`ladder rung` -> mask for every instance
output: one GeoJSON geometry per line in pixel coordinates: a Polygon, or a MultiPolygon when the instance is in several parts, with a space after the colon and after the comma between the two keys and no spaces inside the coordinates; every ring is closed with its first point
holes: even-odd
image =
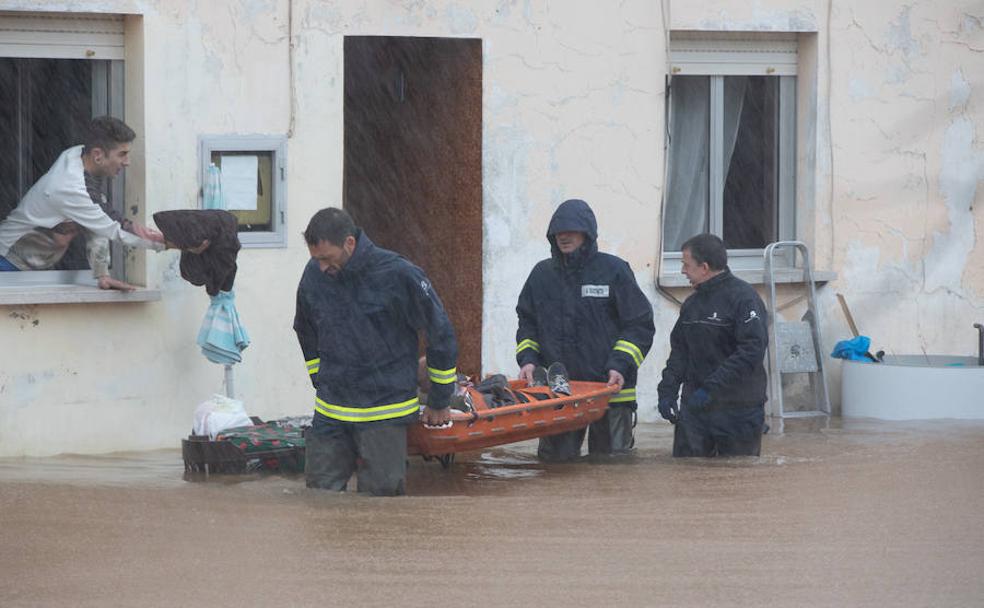
{"type": "Polygon", "coordinates": [[[795,418],[818,417],[829,417],[830,414],[822,411],[814,410],[809,411],[801,411],[783,412],[782,417],[785,418],[795,418]]]}

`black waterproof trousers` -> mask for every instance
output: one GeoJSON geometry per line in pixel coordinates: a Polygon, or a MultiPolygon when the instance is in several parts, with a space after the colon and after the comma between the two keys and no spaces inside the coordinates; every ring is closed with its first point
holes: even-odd
{"type": "Polygon", "coordinates": [[[352,474],[357,473],[357,492],[380,496],[405,495],[405,481],[407,464],[407,426],[403,420],[369,423],[354,423],[331,421],[315,416],[312,426],[305,434],[305,471],[307,487],[338,491],[344,491],[352,474]]]}
{"type": "Polygon", "coordinates": [[[588,450],[590,455],[614,455],[630,453],[634,445],[633,431],[635,416],[634,408],[623,406],[611,406],[606,412],[605,416],[587,428],[577,430],[540,438],[537,453],[539,459],[548,462],[559,462],[572,460],[579,457],[586,432],[588,436],[588,450]]]}
{"type": "Polygon", "coordinates": [[[684,407],[674,429],[673,457],[752,456],[759,456],[764,425],[764,404],[758,406],[746,407],[728,407],[692,408],[684,407]]]}

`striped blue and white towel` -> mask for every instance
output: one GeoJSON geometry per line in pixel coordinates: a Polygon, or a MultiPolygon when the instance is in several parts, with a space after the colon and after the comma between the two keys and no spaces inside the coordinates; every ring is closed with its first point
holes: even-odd
{"type": "Polygon", "coordinates": [[[246,330],[242,324],[235,306],[233,293],[223,291],[211,298],[211,304],[203,320],[197,340],[197,344],[201,347],[202,353],[212,362],[228,366],[242,361],[241,351],[249,345],[250,340],[246,330]]]}

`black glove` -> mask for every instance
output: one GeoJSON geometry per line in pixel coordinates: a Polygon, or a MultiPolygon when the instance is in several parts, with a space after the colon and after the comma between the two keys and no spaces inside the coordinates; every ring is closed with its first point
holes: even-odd
{"type": "Polygon", "coordinates": [[[710,401],[710,395],[704,388],[698,388],[690,394],[686,403],[688,407],[696,408],[697,409],[705,407],[710,401]]]}
{"type": "Polygon", "coordinates": [[[679,409],[676,398],[664,398],[658,402],[658,410],[662,418],[668,421],[672,424],[676,424],[678,420],[679,409]]]}

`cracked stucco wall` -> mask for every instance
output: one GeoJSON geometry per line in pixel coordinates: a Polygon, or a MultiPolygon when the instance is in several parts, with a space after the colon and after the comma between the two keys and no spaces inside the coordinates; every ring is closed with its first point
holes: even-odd
{"type": "MultiPolygon", "coordinates": [[[[147,285],[161,289],[163,300],[145,304],[0,307],[0,331],[5,345],[0,360],[0,455],[89,452],[170,447],[189,430],[195,405],[222,389],[222,367],[206,362],[194,343],[208,300],[204,291],[180,280],[176,251],[146,256],[147,285]]],[[[1,2],[0,10],[48,10],[58,12],[102,12],[127,14],[127,117],[139,132],[134,147],[135,164],[127,172],[128,204],[141,204],[148,218],[155,211],[194,207],[198,196],[198,134],[285,133],[288,120],[286,3],[276,0],[235,2],[1,2]]],[[[296,287],[296,275],[308,257],[293,229],[291,248],[242,251],[236,287],[237,305],[254,341],[236,372],[237,391],[258,415],[266,417],[283,410],[282,395],[301,384],[293,380],[295,369],[286,362],[296,358],[296,347],[287,341],[293,309],[289,295],[296,287]],[[267,298],[268,293],[283,293],[285,298],[267,298]]],[[[314,192],[298,192],[313,202],[314,192]]]]}
{"type": "MultiPolygon", "coordinates": [[[[602,246],[630,259],[651,295],[659,194],[658,171],[661,165],[663,30],[658,7],[641,0],[622,3],[615,12],[599,3],[489,2],[293,1],[295,60],[294,134],[288,145],[288,248],[241,251],[236,303],[254,341],[236,369],[237,387],[251,413],[264,417],[310,411],[312,395],[290,327],[296,282],[308,255],[299,233],[316,209],[341,202],[342,166],[343,38],[347,35],[454,36],[482,38],[484,58],[485,327],[485,368],[514,373],[515,300],[528,269],[549,252],[543,234],[554,205],[574,195],[591,201],[601,218],[602,246]]],[[[0,321],[6,342],[0,373],[0,455],[171,447],[189,430],[195,405],[221,388],[221,368],[204,361],[193,342],[208,300],[203,292],[180,281],[175,253],[147,256],[147,283],[162,289],[163,301],[129,307],[96,305],[4,308],[0,321]],[[57,349],[63,335],[83,344],[110,335],[112,347],[57,349]]],[[[131,15],[127,65],[139,64],[142,86],[128,80],[128,104],[140,103],[142,164],[129,171],[130,194],[144,201],[147,212],[193,206],[198,186],[197,138],[200,134],[285,133],[290,126],[287,1],[97,0],[49,1],[0,0],[0,10],[36,10],[122,13],[131,15]]]]}
{"type": "MultiPolygon", "coordinates": [[[[628,259],[656,310],[657,340],[640,376],[641,419],[652,420],[655,389],[677,310],[655,293],[653,276],[659,235],[666,38],[664,10],[675,29],[793,31],[808,35],[811,66],[801,73],[801,113],[811,116],[809,149],[801,149],[800,165],[816,165],[808,188],[799,190],[800,229],[814,248],[818,268],[837,271],[839,279],[821,290],[826,349],[848,332],[832,294],[844,292],[863,331],[888,351],[969,354],[975,348],[970,323],[983,319],[980,182],[983,173],[981,66],[984,16],[979,2],[897,2],[861,3],[789,0],[600,3],[503,0],[467,3],[429,0],[293,1],[295,100],[289,97],[287,0],[30,0],[0,0],[0,9],[130,13],[128,66],[143,78],[129,80],[128,104],[141,104],[142,165],[131,168],[128,186],[149,212],[193,206],[197,192],[198,134],[294,133],[288,145],[288,248],[242,251],[236,301],[254,341],[236,370],[238,387],[251,413],[265,417],[310,411],[311,393],[290,328],[297,277],[308,256],[299,233],[314,210],[341,201],[343,41],[345,35],[456,36],[483,39],[483,170],[485,284],[483,354],[485,370],[514,373],[515,299],[532,264],[548,254],[544,231],[554,206],[569,196],[587,199],[598,214],[602,248],[628,259]]],[[[147,257],[147,282],[163,291],[163,301],[138,305],[33,306],[0,308],[0,455],[174,447],[190,426],[194,405],[221,388],[221,368],[205,362],[193,344],[207,296],[179,279],[174,252],[147,257]]],[[[839,368],[831,366],[831,388],[836,402],[839,368]]]]}
{"type": "MultiPolygon", "coordinates": [[[[979,139],[984,123],[984,81],[980,67],[984,58],[984,6],[977,2],[896,2],[869,4],[835,2],[831,14],[830,78],[832,82],[830,104],[833,165],[830,238],[834,268],[841,276],[832,288],[845,294],[862,332],[873,338],[873,346],[897,354],[935,353],[968,355],[976,353],[976,333],[971,324],[984,320],[984,255],[981,182],[984,178],[984,146],[979,139]]],[[[838,310],[832,309],[831,333],[845,334],[838,310]]]]}
{"type": "MultiPolygon", "coordinates": [[[[980,184],[984,176],[984,148],[978,136],[982,127],[981,63],[984,50],[984,6],[977,2],[898,2],[858,3],[835,1],[788,2],[759,0],[749,3],[722,1],[671,4],[673,29],[700,30],[816,32],[815,44],[809,41],[812,65],[803,65],[804,41],[801,37],[801,67],[799,79],[800,109],[815,112],[815,125],[800,123],[801,135],[815,135],[813,147],[799,150],[798,179],[812,180],[814,193],[798,190],[798,234],[813,247],[817,268],[838,272],[838,278],[819,291],[825,351],[850,333],[834,294],[843,293],[862,332],[873,338],[873,348],[893,353],[976,354],[976,334],[971,325],[984,319],[984,256],[980,184]],[[804,163],[804,155],[816,159],[812,173],[804,163]]],[[[827,371],[835,410],[839,406],[840,364],[831,360],[827,371]]],[[[802,306],[782,312],[786,318],[800,318],[802,306]]],[[[796,294],[793,288],[780,289],[780,303],[796,294]]]]}

